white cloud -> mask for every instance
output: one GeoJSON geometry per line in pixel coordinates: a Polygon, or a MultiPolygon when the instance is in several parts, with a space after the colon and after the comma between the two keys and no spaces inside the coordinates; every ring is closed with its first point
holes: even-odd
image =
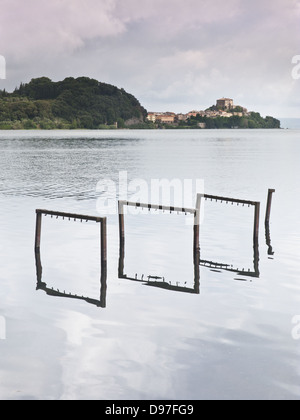
{"type": "Polygon", "coordinates": [[[32,77],[46,75],[56,80],[69,76],[85,75],[123,87],[137,96],[146,108],[161,109],[165,106],[175,104],[190,108],[195,107],[197,103],[211,105],[211,97],[227,95],[245,99],[245,105],[255,103],[268,111],[268,100],[270,105],[279,102],[286,104],[296,102],[296,88],[291,76],[291,58],[299,53],[300,28],[299,24],[300,0],[255,0],[248,2],[241,0],[172,0],[85,0],[26,0],[1,0],[0,27],[0,53],[7,59],[7,75],[6,88],[13,88],[22,81],[28,81],[32,77]]]}
{"type": "MultiPolygon", "coordinates": [[[[120,18],[126,22],[138,20],[155,19],[161,23],[165,22],[167,27],[172,22],[177,28],[181,28],[187,24],[192,25],[195,23],[211,23],[217,21],[229,20],[237,16],[240,12],[240,0],[227,0],[226,5],[226,14],[224,14],[224,0],[218,0],[213,1],[209,0],[180,0],[172,0],[172,3],[168,0],[153,0],[150,2],[142,2],[139,0],[117,0],[117,13],[120,18]]],[[[191,27],[185,27],[187,31],[191,27]]]]}
{"type": "Polygon", "coordinates": [[[69,0],[27,0],[26,2],[18,0],[2,0],[0,23],[1,30],[0,35],[1,48],[7,55],[27,59],[42,52],[46,54],[65,53],[71,53],[75,50],[84,46],[87,41],[99,37],[108,37],[117,35],[123,32],[125,28],[121,21],[114,17],[115,0],[109,0],[69,0]]]}

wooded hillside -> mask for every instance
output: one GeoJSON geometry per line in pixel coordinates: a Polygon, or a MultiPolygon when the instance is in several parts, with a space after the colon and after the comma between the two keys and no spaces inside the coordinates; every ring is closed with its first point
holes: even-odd
{"type": "Polygon", "coordinates": [[[31,129],[36,128],[45,129],[66,128],[64,129],[75,128],[94,129],[103,128],[118,123],[119,128],[144,122],[147,112],[135,97],[124,90],[86,77],[76,78],[68,78],[60,82],[52,82],[49,78],[43,77],[36,79],[32,79],[30,83],[21,85],[12,93],[0,90],[0,129],[31,129]]]}

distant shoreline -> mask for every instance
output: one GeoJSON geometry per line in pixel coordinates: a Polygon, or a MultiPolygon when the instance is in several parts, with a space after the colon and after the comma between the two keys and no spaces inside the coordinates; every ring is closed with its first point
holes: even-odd
{"type": "Polygon", "coordinates": [[[87,129],[97,130],[136,129],[228,129],[280,129],[280,121],[271,116],[262,117],[259,112],[250,112],[244,107],[234,104],[234,100],[229,98],[218,99],[215,105],[203,111],[192,111],[187,114],[176,114],[172,112],[156,113],[148,112],[134,96],[123,89],[85,77],[74,78],[70,77],[58,82],[54,82],[46,76],[31,80],[28,84],[22,84],[11,93],[0,89],[0,130],[64,130],[87,129]]]}
{"type": "Polygon", "coordinates": [[[100,131],[104,132],[139,131],[150,131],[154,132],[169,131],[215,131],[269,131],[276,130],[274,131],[296,130],[300,130],[300,128],[290,128],[286,127],[274,128],[207,128],[203,129],[199,128],[188,128],[170,127],[168,128],[159,128],[155,129],[151,128],[109,128],[105,129],[101,128],[97,129],[89,129],[85,128],[73,129],[63,128],[43,129],[37,128],[39,129],[0,129],[0,133],[3,132],[52,132],[57,131],[64,132],[62,131],[73,132],[79,132],[83,131],[90,132],[96,132],[100,131]]]}

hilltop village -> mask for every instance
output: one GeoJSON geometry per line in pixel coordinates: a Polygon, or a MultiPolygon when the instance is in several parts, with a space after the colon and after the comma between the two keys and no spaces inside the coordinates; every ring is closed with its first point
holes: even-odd
{"type": "MultiPolygon", "coordinates": [[[[147,117],[148,121],[155,123],[171,124],[175,124],[181,121],[185,122],[192,117],[196,117],[198,116],[210,118],[215,118],[220,117],[229,118],[233,116],[237,116],[241,117],[246,116],[251,116],[247,109],[238,105],[234,105],[234,100],[227,98],[223,98],[218,100],[217,101],[216,106],[213,106],[204,111],[198,111],[194,110],[186,114],[178,114],[171,112],[150,112],[147,117]]],[[[199,128],[206,128],[206,123],[199,123],[199,128]]]]}
{"type": "Polygon", "coordinates": [[[192,111],[186,114],[178,114],[171,112],[149,112],[147,116],[147,120],[155,125],[156,128],[186,128],[198,128],[202,129],[211,128],[280,128],[280,122],[272,117],[262,118],[260,114],[255,112],[250,112],[245,108],[239,105],[235,105],[233,99],[227,98],[217,99],[216,105],[209,108],[204,111],[192,111]]]}

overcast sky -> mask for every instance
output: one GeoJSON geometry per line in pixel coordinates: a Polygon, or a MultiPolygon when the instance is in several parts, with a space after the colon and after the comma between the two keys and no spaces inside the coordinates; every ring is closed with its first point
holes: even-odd
{"type": "Polygon", "coordinates": [[[22,82],[29,82],[33,77],[47,76],[56,81],[69,76],[88,76],[123,88],[136,96],[148,111],[164,111],[185,112],[204,109],[213,104],[220,97],[226,96],[234,99],[236,103],[263,114],[278,117],[300,117],[300,81],[292,78],[292,58],[300,53],[300,0],[94,0],[0,0],[0,55],[5,57],[7,65],[7,80],[0,80],[0,89],[12,90],[22,82]]]}

